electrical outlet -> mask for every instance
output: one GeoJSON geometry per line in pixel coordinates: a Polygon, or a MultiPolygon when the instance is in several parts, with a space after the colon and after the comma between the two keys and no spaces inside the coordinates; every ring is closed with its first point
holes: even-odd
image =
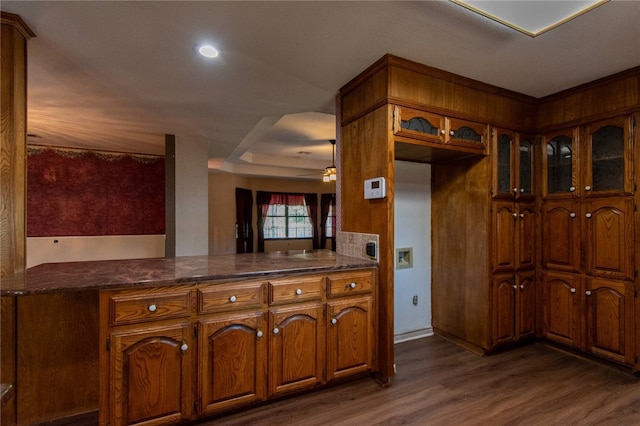
{"type": "Polygon", "coordinates": [[[412,304],[417,306],[418,304],[418,295],[414,295],[413,298],[412,302],[414,303],[412,304]]]}

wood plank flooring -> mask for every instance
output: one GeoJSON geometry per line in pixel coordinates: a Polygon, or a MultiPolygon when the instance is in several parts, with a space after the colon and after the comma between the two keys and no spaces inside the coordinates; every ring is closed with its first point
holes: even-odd
{"type": "Polygon", "coordinates": [[[435,336],[396,345],[397,374],[391,386],[383,389],[368,377],[323,390],[295,397],[199,423],[206,426],[221,425],[307,426],[322,425],[445,425],[449,426],[548,425],[574,425],[623,426],[640,425],[640,379],[626,372],[570,355],[556,349],[537,343],[487,357],[479,357],[441,338],[435,336]]]}

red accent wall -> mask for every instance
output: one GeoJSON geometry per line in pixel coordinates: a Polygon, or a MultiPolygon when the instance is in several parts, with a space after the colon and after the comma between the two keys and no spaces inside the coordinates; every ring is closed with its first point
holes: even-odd
{"type": "Polygon", "coordinates": [[[165,162],[163,156],[155,156],[46,147],[29,145],[27,160],[27,237],[54,236],[144,235],[165,233],[165,162]]]}

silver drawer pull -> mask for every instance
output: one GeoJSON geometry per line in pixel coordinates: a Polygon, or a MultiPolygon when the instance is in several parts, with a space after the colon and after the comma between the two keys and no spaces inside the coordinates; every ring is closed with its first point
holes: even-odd
{"type": "Polygon", "coordinates": [[[300,295],[302,294],[302,290],[301,289],[297,289],[295,293],[297,294],[295,295],[300,295]]]}
{"type": "Polygon", "coordinates": [[[148,310],[151,312],[155,312],[157,310],[157,306],[154,304],[152,304],[148,306],[148,310]]]}
{"type": "Polygon", "coordinates": [[[232,303],[236,302],[237,299],[235,295],[232,295],[229,299],[230,302],[232,303]]]}

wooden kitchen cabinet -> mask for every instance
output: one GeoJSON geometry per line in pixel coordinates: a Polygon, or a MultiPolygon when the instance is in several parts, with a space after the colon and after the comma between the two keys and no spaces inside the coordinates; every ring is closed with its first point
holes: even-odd
{"type": "Polygon", "coordinates": [[[491,257],[494,272],[528,269],[535,269],[535,220],[534,203],[516,203],[505,201],[494,201],[492,208],[492,250],[491,257]]]}
{"type": "Polygon", "coordinates": [[[492,194],[494,199],[508,199],[512,200],[527,199],[532,200],[534,196],[533,176],[533,157],[534,140],[532,136],[523,134],[510,130],[495,128],[492,132],[492,157],[494,173],[493,177],[492,194]]]}
{"type": "Polygon", "coordinates": [[[571,272],[576,272],[580,270],[580,237],[581,221],[580,204],[574,200],[550,200],[542,203],[541,219],[542,227],[541,243],[542,247],[542,265],[543,269],[571,272]]]}
{"type": "Polygon", "coordinates": [[[106,344],[100,353],[100,425],[164,425],[202,418],[290,393],[314,388],[332,380],[372,371],[375,348],[375,269],[360,270],[296,275],[268,280],[244,280],[233,282],[205,282],[163,287],[153,287],[100,292],[100,337],[106,344]]]}
{"type": "Polygon", "coordinates": [[[211,414],[266,399],[267,393],[267,322],[262,311],[234,315],[216,316],[198,321],[198,353],[199,366],[198,397],[196,401],[197,410],[199,415],[211,414]]]}
{"type": "Polygon", "coordinates": [[[536,329],[536,300],[535,271],[527,271],[515,274],[502,274],[494,276],[493,280],[492,301],[491,305],[493,329],[493,346],[501,346],[535,337],[536,329]]]}
{"type": "Polygon", "coordinates": [[[110,361],[111,367],[110,398],[111,404],[109,425],[146,425],[175,423],[191,417],[193,406],[191,388],[193,384],[196,347],[193,343],[193,332],[190,322],[181,321],[176,324],[114,332],[110,339],[110,361]]]}
{"type": "Polygon", "coordinates": [[[269,396],[275,396],[293,391],[312,387],[324,383],[325,353],[325,333],[324,306],[320,303],[314,303],[303,306],[293,306],[271,309],[269,313],[270,338],[269,379],[269,396]]]}
{"type": "Polygon", "coordinates": [[[627,280],[634,280],[634,246],[633,223],[634,208],[632,197],[610,197],[606,198],[589,199],[584,205],[583,219],[585,224],[584,244],[586,249],[585,272],[590,275],[627,280]]]}
{"type": "Polygon", "coordinates": [[[548,339],[572,347],[578,347],[581,338],[580,333],[581,318],[580,311],[580,295],[582,291],[581,277],[573,274],[564,274],[548,272],[543,274],[542,288],[543,310],[543,336],[548,339]]]}
{"type": "Polygon", "coordinates": [[[621,363],[630,365],[634,363],[634,306],[635,289],[633,283],[598,279],[588,279],[585,292],[587,325],[586,348],[589,352],[621,363]]]}
{"type": "Polygon", "coordinates": [[[393,127],[394,135],[419,140],[439,145],[442,149],[448,146],[459,147],[480,154],[487,154],[488,126],[485,124],[444,116],[436,113],[407,107],[394,106],[394,122],[393,127]]]}

